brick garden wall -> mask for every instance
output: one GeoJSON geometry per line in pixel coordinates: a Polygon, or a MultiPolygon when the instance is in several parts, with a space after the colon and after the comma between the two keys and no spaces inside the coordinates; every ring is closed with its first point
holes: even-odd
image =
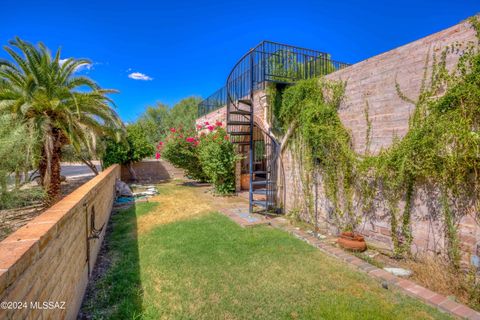
{"type": "Polygon", "coordinates": [[[75,319],[79,310],[88,280],[89,272],[93,268],[106,228],[104,228],[98,239],[87,240],[87,234],[91,234],[91,213],[95,211],[94,220],[95,229],[108,223],[115,194],[115,180],[120,177],[120,166],[115,165],[108,168],[96,177],[86,183],[56,204],[2,241],[0,245],[0,302],[24,301],[28,303],[28,307],[21,310],[10,310],[0,309],[0,319],[75,319]],[[65,309],[46,310],[32,309],[29,302],[65,302],[65,309]],[[87,246],[89,246],[89,255],[87,255],[87,246]]]}
{"type": "MultiPolygon", "coordinates": [[[[405,95],[414,100],[418,97],[428,55],[431,67],[433,53],[439,55],[444,48],[455,43],[466,43],[477,40],[475,32],[466,21],[452,27],[411,43],[371,58],[329,75],[327,79],[347,81],[345,98],[340,107],[339,114],[343,124],[350,131],[355,151],[361,155],[368,151],[374,154],[391,144],[394,138],[404,136],[408,130],[409,118],[414,106],[400,99],[395,87],[397,82],[405,95]],[[371,129],[370,149],[366,150],[367,124],[365,113],[367,102],[371,129]]],[[[423,189],[416,191],[411,227],[414,240],[412,246],[413,253],[428,251],[438,253],[444,252],[444,238],[442,218],[438,204],[438,191],[423,189]]],[[[379,200],[374,212],[364,216],[359,231],[369,238],[392,248],[389,215],[379,200]]],[[[285,204],[287,211],[297,208],[301,205],[303,194],[299,177],[299,168],[292,157],[291,153],[287,152],[284,157],[286,199],[285,204]]],[[[472,209],[471,215],[462,218],[459,227],[459,233],[464,262],[468,263],[480,244],[480,229],[474,218],[476,211],[472,209]]],[[[328,213],[331,207],[323,192],[320,178],[318,191],[319,221],[323,227],[333,233],[338,232],[328,222],[328,213]]],[[[459,58],[451,54],[447,60],[447,67],[451,68],[459,58]]],[[[361,211],[357,202],[357,213],[361,211]]]]}
{"type": "MultiPolygon", "coordinates": [[[[148,183],[157,183],[172,179],[180,179],[184,178],[184,174],[183,170],[176,168],[168,162],[162,159],[158,160],[144,160],[140,162],[134,163],[132,166],[137,178],[137,182],[148,183]]],[[[132,176],[127,166],[122,165],[121,170],[121,180],[125,182],[129,182],[133,181],[132,176]]]]}
{"type": "Polygon", "coordinates": [[[223,123],[227,122],[226,121],[227,113],[226,106],[211,112],[201,117],[196,119],[196,125],[204,125],[206,121],[207,122],[214,125],[217,120],[222,122],[223,123]]]}

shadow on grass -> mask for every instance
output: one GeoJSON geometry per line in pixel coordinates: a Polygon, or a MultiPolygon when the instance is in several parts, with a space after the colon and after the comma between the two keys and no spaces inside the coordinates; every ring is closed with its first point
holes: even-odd
{"type": "Polygon", "coordinates": [[[142,313],[143,293],[141,282],[137,225],[137,217],[147,212],[157,204],[155,203],[139,203],[127,209],[113,212],[107,228],[107,232],[88,287],[78,319],[134,319],[140,317],[142,313]]]}
{"type": "Polygon", "coordinates": [[[211,186],[211,184],[206,182],[190,181],[183,181],[178,184],[178,185],[188,187],[206,187],[211,186]]]}

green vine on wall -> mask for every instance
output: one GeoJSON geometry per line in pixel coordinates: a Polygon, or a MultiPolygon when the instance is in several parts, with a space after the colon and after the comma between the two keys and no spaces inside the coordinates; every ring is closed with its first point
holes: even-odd
{"type": "Polygon", "coordinates": [[[369,111],[369,105],[368,100],[366,100],[365,105],[364,112],[366,127],[365,146],[365,153],[367,156],[370,152],[371,141],[372,127],[372,122],[370,118],[369,111]]]}
{"type": "MultiPolygon", "coordinates": [[[[407,134],[402,138],[394,140],[391,146],[374,155],[358,155],[353,150],[349,132],[342,124],[338,115],[338,109],[343,96],[345,83],[328,81],[323,78],[299,81],[293,86],[286,88],[278,100],[275,115],[285,132],[292,123],[298,123],[290,142],[291,146],[297,148],[301,145],[303,166],[307,177],[312,177],[313,168],[320,168],[325,193],[333,207],[331,217],[339,229],[354,229],[362,217],[353,209],[353,197],[356,192],[362,203],[363,214],[373,208],[374,199],[379,193],[384,200],[391,219],[391,235],[395,253],[399,257],[410,254],[410,248],[413,240],[411,218],[414,194],[423,186],[432,186],[441,191],[438,203],[443,217],[448,257],[454,266],[459,266],[460,257],[457,230],[460,218],[473,208],[478,212],[480,199],[480,55],[475,44],[464,45],[456,43],[442,51],[439,55],[433,54],[432,64],[427,57],[420,93],[416,100],[408,98],[397,83],[396,88],[400,98],[414,105],[407,134]],[[450,72],[447,68],[447,57],[452,54],[461,54],[457,64],[450,72]],[[400,201],[404,201],[403,210],[399,210],[400,201]]],[[[365,112],[368,146],[371,133],[371,124],[367,106],[365,112]]],[[[311,179],[302,179],[302,189],[311,192],[311,179]]],[[[480,36],[480,24],[475,16],[469,20],[480,36]]],[[[311,195],[306,194],[308,204],[311,195]]]]}
{"type": "Polygon", "coordinates": [[[332,204],[331,218],[335,224],[344,229],[353,229],[357,223],[353,211],[354,169],[356,156],[352,150],[350,134],[342,124],[337,111],[344,93],[345,83],[339,82],[331,82],[321,78],[300,81],[294,86],[286,88],[282,95],[282,105],[278,115],[279,121],[283,126],[283,132],[288,131],[288,127],[293,123],[299,123],[289,142],[294,149],[303,170],[304,174],[301,174],[302,188],[304,195],[305,207],[310,217],[313,216],[312,179],[315,167],[319,167],[323,178],[325,192],[332,204]]]}

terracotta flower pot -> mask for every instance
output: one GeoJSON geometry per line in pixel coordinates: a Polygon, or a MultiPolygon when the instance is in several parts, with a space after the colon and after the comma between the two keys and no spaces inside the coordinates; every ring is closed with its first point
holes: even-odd
{"type": "Polygon", "coordinates": [[[250,182],[249,174],[241,174],[241,189],[244,190],[249,190],[250,182]]]}
{"type": "Polygon", "coordinates": [[[353,251],[362,252],[366,250],[367,246],[363,236],[356,234],[352,232],[342,232],[337,240],[337,242],[342,248],[353,251]]]}

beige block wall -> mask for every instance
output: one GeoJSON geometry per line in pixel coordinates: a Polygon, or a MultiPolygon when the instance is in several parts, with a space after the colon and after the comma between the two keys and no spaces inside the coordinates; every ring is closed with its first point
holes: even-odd
{"type": "Polygon", "coordinates": [[[20,310],[0,309],[0,319],[75,319],[81,304],[89,276],[88,272],[93,269],[98,252],[105,233],[106,227],[102,231],[98,239],[87,240],[87,236],[91,231],[91,218],[94,211],[94,226],[98,229],[107,224],[115,196],[115,180],[120,177],[120,166],[113,165],[80,187],[56,204],[2,241],[0,245],[0,301],[5,302],[21,301],[27,303],[28,307],[20,310]],[[65,302],[64,309],[43,310],[31,308],[30,302],[65,302]],[[87,246],[91,252],[87,256],[87,246]]]}
{"type": "MultiPolygon", "coordinates": [[[[137,182],[148,183],[157,183],[172,179],[184,179],[184,172],[182,169],[176,168],[166,160],[160,159],[158,160],[145,160],[132,164],[132,167],[136,174],[137,182]]],[[[127,166],[123,165],[121,167],[121,180],[125,182],[130,182],[134,180],[127,166]]]]}

